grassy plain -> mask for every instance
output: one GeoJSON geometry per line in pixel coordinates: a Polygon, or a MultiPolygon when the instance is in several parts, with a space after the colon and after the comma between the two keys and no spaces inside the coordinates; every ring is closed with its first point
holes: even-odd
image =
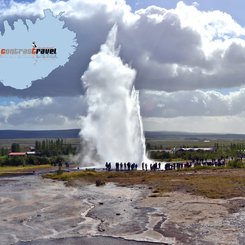
{"type": "Polygon", "coordinates": [[[117,185],[125,186],[142,184],[147,185],[152,189],[152,197],[160,196],[169,192],[178,191],[204,196],[210,198],[229,198],[241,196],[245,196],[245,169],[237,169],[215,168],[213,169],[208,169],[185,171],[171,171],[167,172],[165,171],[147,172],[143,171],[121,172],[108,172],[84,171],[67,173],[57,174],[48,174],[43,177],[59,180],[66,181],[68,185],[81,185],[85,183],[95,183],[97,179],[105,183],[112,182],[119,184],[117,185]]]}
{"type": "MultiPolygon", "coordinates": [[[[167,138],[159,139],[147,138],[145,143],[150,143],[153,148],[156,146],[158,148],[164,148],[181,147],[185,146],[188,147],[192,147],[196,146],[201,147],[212,147],[216,142],[220,145],[230,145],[231,143],[235,144],[239,144],[244,143],[245,145],[245,139],[213,139],[206,141],[203,139],[181,139],[175,138],[177,139],[171,139],[167,138]]],[[[46,140],[42,138],[32,138],[30,139],[0,139],[0,147],[11,147],[12,142],[13,143],[18,143],[22,147],[34,146],[36,140],[39,141],[46,140]]],[[[67,138],[63,140],[67,143],[79,147],[80,145],[80,139],[78,138],[67,138]]]]}
{"type": "MultiPolygon", "coordinates": [[[[181,171],[172,171],[166,172],[162,171],[156,172],[144,172],[140,171],[126,172],[108,172],[84,171],[56,174],[47,174],[43,177],[59,180],[66,181],[68,185],[81,185],[85,183],[95,183],[97,179],[105,183],[109,182],[113,182],[123,186],[124,185],[147,184],[152,190],[152,197],[156,196],[160,196],[168,192],[179,191],[205,196],[211,198],[228,198],[240,196],[245,196],[245,169],[211,168],[213,169],[197,169],[181,171]]],[[[156,139],[148,138],[146,142],[157,148],[165,148],[180,147],[184,146],[188,147],[192,147],[196,146],[201,147],[212,147],[216,142],[220,145],[240,144],[245,143],[245,139],[218,139],[211,139],[205,142],[205,138],[192,139],[188,138],[184,139],[171,139],[167,137],[163,139],[156,139]]],[[[45,165],[43,166],[7,167],[0,167],[0,177],[7,173],[14,173],[29,172],[44,168],[50,168],[50,166],[45,165]]],[[[39,139],[18,139],[4,140],[0,140],[0,145],[8,147],[13,143],[18,143],[22,146],[30,146],[35,144],[35,140],[41,140],[39,139]]],[[[66,139],[66,142],[79,146],[79,139],[66,139]]]]}
{"type": "Polygon", "coordinates": [[[35,165],[19,166],[0,166],[0,178],[1,176],[16,175],[26,173],[32,173],[33,171],[40,170],[49,169],[53,166],[45,164],[47,165],[41,165],[33,166],[35,165]]]}
{"type": "Polygon", "coordinates": [[[156,148],[159,149],[174,148],[172,147],[180,148],[184,146],[187,147],[213,147],[215,143],[216,144],[226,146],[230,146],[231,142],[233,144],[245,144],[245,140],[220,140],[222,139],[214,140],[210,140],[206,142],[203,140],[192,140],[188,139],[184,140],[185,139],[181,140],[159,139],[146,139],[146,143],[150,143],[152,149],[156,148]]]}
{"type": "MultiPolygon", "coordinates": [[[[28,139],[0,139],[0,148],[2,147],[6,147],[10,148],[13,142],[19,144],[21,148],[29,147],[31,146],[35,146],[35,141],[42,141],[46,139],[44,138],[32,138],[28,139]]],[[[80,142],[79,138],[65,138],[64,141],[68,144],[73,144],[71,145],[79,147],[80,143],[80,142]]],[[[55,141],[58,138],[54,138],[55,141]]],[[[51,139],[53,138],[49,138],[47,139],[51,139]]]]}

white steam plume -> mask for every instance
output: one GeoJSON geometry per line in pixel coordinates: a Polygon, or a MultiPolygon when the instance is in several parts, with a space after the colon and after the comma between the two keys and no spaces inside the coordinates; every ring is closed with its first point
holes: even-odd
{"type": "Polygon", "coordinates": [[[139,108],[138,95],[134,88],[134,81],[136,74],[135,70],[131,69],[127,64],[124,64],[118,55],[119,51],[115,47],[118,27],[114,26],[108,36],[106,43],[101,46],[100,52],[92,57],[88,69],[81,78],[87,88],[86,95],[88,106],[88,114],[82,124],[82,128],[80,134],[83,143],[80,157],[83,166],[90,165],[97,165],[104,166],[105,162],[132,162],[139,163],[145,158],[145,139],[143,133],[142,125],[139,108]]]}

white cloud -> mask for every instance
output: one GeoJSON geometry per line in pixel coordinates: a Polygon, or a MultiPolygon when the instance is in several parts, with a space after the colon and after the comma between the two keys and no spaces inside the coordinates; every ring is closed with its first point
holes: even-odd
{"type": "Polygon", "coordinates": [[[245,115],[240,115],[238,116],[222,116],[218,117],[198,116],[194,116],[171,118],[144,118],[143,122],[144,124],[144,129],[147,131],[176,131],[181,132],[214,133],[233,133],[240,134],[238,133],[245,134],[245,129],[244,125],[245,115]]]}
{"type": "Polygon", "coordinates": [[[203,91],[199,90],[195,91],[181,91],[169,93],[168,92],[142,91],[140,94],[141,107],[143,116],[148,117],[167,117],[165,118],[184,116],[223,116],[230,115],[228,116],[244,114],[245,112],[244,104],[245,98],[245,88],[243,88],[238,91],[234,92],[224,95],[219,92],[215,91],[203,91]]]}
{"type": "MultiPolygon", "coordinates": [[[[218,10],[212,11],[202,11],[198,10],[196,6],[187,6],[182,2],[178,2],[176,9],[170,11],[179,16],[181,22],[181,26],[191,28],[195,31],[200,34],[202,41],[203,48],[204,52],[208,55],[212,54],[215,50],[220,49],[226,49],[229,44],[230,39],[234,41],[245,34],[245,29],[241,26],[233,19],[231,15],[218,10]]],[[[243,40],[239,40],[243,43],[244,44],[243,40]]]]}
{"type": "Polygon", "coordinates": [[[0,123],[1,129],[53,129],[76,128],[80,128],[82,116],[86,114],[87,106],[83,96],[71,98],[72,97],[59,97],[53,98],[47,97],[36,99],[31,99],[19,102],[9,102],[8,104],[0,106],[0,123]]]}
{"type": "Polygon", "coordinates": [[[207,12],[198,10],[195,6],[187,6],[181,1],[175,9],[169,10],[152,6],[136,12],[139,18],[134,25],[124,30],[119,39],[123,43],[122,52],[126,60],[131,60],[132,65],[135,67],[138,73],[137,80],[137,86],[141,89],[150,89],[172,91],[179,90],[208,89],[215,88],[239,86],[244,84],[244,56],[245,46],[244,35],[245,31],[243,27],[236,23],[229,14],[218,11],[211,11],[207,12]]]}
{"type": "Polygon", "coordinates": [[[51,104],[52,102],[52,98],[46,97],[42,99],[33,99],[20,102],[18,103],[12,102],[11,101],[9,105],[1,106],[0,107],[1,114],[0,115],[0,119],[4,121],[2,122],[8,123],[9,118],[14,115],[20,114],[23,110],[34,109],[40,106],[47,106],[51,104]]]}
{"type": "MultiPolygon", "coordinates": [[[[226,95],[213,91],[225,88],[244,87],[245,83],[245,43],[244,39],[245,29],[228,14],[220,11],[201,11],[195,4],[188,6],[181,1],[175,9],[166,9],[152,6],[133,13],[123,0],[98,0],[94,1],[86,0],[53,1],[45,0],[38,0],[33,3],[21,3],[11,2],[10,8],[0,10],[0,18],[7,18],[14,15],[21,16],[41,16],[43,8],[49,8],[56,14],[65,10],[64,19],[68,28],[76,32],[79,44],[78,49],[66,67],[56,71],[44,81],[35,81],[33,85],[29,90],[13,92],[21,95],[38,96],[59,96],[79,94],[84,92],[80,84],[80,77],[87,68],[91,56],[99,51],[99,47],[105,40],[109,30],[114,23],[118,22],[118,43],[121,47],[120,55],[124,62],[129,64],[137,71],[136,82],[136,88],[143,90],[141,97],[142,112],[145,117],[145,126],[148,130],[151,124],[153,129],[160,128],[164,129],[177,130],[211,131],[212,130],[242,132],[243,128],[242,123],[244,111],[243,104],[245,97],[244,89],[226,95]],[[238,124],[236,128],[233,124],[238,124]]],[[[35,115],[38,120],[42,120],[43,124],[51,124],[60,117],[60,122],[64,125],[70,125],[69,121],[75,124],[78,108],[68,115],[63,112],[55,114],[56,107],[52,107],[54,117],[51,112],[43,111],[43,115],[35,115]]],[[[9,92],[6,88],[0,88],[2,94],[9,92]]],[[[19,117],[19,123],[23,125],[23,117],[19,117]]],[[[63,105],[67,100],[58,102],[63,105]]]]}
{"type": "Polygon", "coordinates": [[[140,97],[142,114],[144,117],[144,130],[151,130],[181,131],[198,132],[225,133],[245,133],[245,125],[244,127],[245,113],[244,103],[245,99],[245,89],[243,88],[238,91],[229,93],[225,95],[215,91],[181,91],[169,93],[165,92],[147,91],[142,91],[140,97]]]}
{"type": "Polygon", "coordinates": [[[31,3],[25,2],[19,2],[11,1],[9,6],[0,10],[0,14],[2,18],[15,15],[24,16],[43,16],[43,9],[50,9],[57,15],[64,11],[63,15],[68,18],[73,18],[82,20],[91,18],[99,12],[105,13],[110,20],[114,21],[116,16],[121,16],[125,23],[129,23],[135,19],[135,16],[130,12],[131,10],[130,6],[127,5],[124,0],[79,0],[59,1],[41,0],[37,0],[31,3]]]}
{"type": "MultiPolygon", "coordinates": [[[[139,10],[134,13],[130,12],[130,7],[122,0],[118,1],[114,0],[107,1],[103,0],[90,1],[86,0],[53,1],[45,0],[38,0],[33,3],[21,3],[11,2],[10,7],[0,11],[1,18],[15,15],[24,17],[42,15],[42,8],[49,8],[56,14],[64,11],[64,19],[69,29],[75,31],[77,35],[79,46],[77,51],[70,61],[70,67],[68,71],[72,77],[68,86],[60,68],[53,74],[60,79],[60,83],[66,92],[71,94],[75,92],[80,82],[80,77],[85,71],[88,65],[90,57],[98,51],[100,46],[105,40],[108,32],[114,23],[118,23],[119,29],[118,42],[121,46],[121,56],[125,62],[130,64],[137,70],[136,87],[140,89],[149,89],[170,91],[221,88],[244,85],[245,72],[243,68],[243,54],[245,53],[244,28],[237,23],[229,14],[218,11],[201,11],[194,6],[188,6],[180,1],[175,9],[166,9],[154,6],[139,10]],[[234,60],[239,61],[241,65],[234,68],[234,60]],[[80,73],[78,76],[78,68],[81,67],[80,73]]],[[[35,85],[29,90],[31,94],[37,95],[37,89],[42,92],[44,97],[51,91],[46,89],[47,85],[57,87],[56,80],[48,77],[41,86],[41,81],[34,81],[35,85]]],[[[61,95],[60,89],[57,95],[61,95]]]]}
{"type": "Polygon", "coordinates": [[[193,6],[198,7],[199,5],[199,3],[195,1],[195,2],[192,3],[193,6]]]}

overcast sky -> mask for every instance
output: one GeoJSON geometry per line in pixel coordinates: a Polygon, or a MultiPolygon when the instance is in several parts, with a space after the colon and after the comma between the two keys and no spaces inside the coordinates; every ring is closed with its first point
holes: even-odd
{"type": "MultiPolygon", "coordinates": [[[[242,12],[245,8],[245,2],[241,0],[210,0],[190,1],[162,0],[92,0],[76,0],[62,1],[38,0],[34,2],[20,1],[0,1],[0,30],[4,35],[3,21],[8,20],[11,25],[17,18],[30,18],[34,21],[43,14],[43,9],[49,8],[56,14],[64,11],[62,18],[67,28],[76,33],[78,47],[66,65],[55,70],[45,79],[33,81],[29,88],[21,90],[5,86],[0,83],[0,129],[44,129],[77,128],[81,126],[81,119],[87,112],[84,87],[80,78],[87,69],[91,56],[98,52],[101,46],[105,41],[109,31],[114,24],[118,23],[118,37],[117,41],[120,48],[120,56],[124,63],[128,63],[137,72],[135,84],[136,89],[140,90],[140,100],[141,110],[145,130],[185,131],[194,132],[245,133],[245,68],[245,18],[242,12]]],[[[0,59],[0,76],[2,71],[0,59]]]]}

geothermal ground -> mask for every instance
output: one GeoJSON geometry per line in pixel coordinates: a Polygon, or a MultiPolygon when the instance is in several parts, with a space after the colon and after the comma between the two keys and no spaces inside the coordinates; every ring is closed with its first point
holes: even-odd
{"type": "Polygon", "coordinates": [[[152,190],[146,185],[121,186],[111,183],[97,187],[93,184],[89,184],[82,181],[76,182],[75,186],[68,187],[62,182],[46,179],[35,175],[6,178],[0,178],[0,244],[8,245],[13,244],[20,245],[31,244],[40,245],[67,244],[71,245],[82,244],[87,245],[100,244],[113,245],[156,244],[225,244],[229,245],[236,244],[245,244],[245,198],[241,197],[226,199],[211,199],[183,192],[165,192],[160,196],[152,194],[152,190]]]}

